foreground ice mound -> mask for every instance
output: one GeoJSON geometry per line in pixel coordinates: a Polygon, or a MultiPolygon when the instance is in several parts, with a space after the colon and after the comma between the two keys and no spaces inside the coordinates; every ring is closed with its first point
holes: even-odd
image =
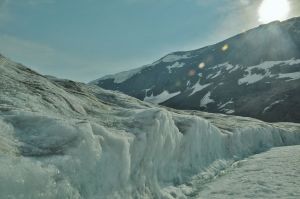
{"type": "MultiPolygon", "coordinates": [[[[300,125],[291,123],[269,124],[254,119],[205,113],[194,111],[178,111],[149,104],[116,92],[107,91],[95,86],[90,86],[80,83],[43,76],[23,66],[0,56],[0,183],[0,198],[31,199],[39,198],[52,199],[64,198],[79,199],[122,198],[175,198],[174,190],[181,186],[202,172],[209,172],[211,176],[215,175],[233,161],[264,151],[274,146],[300,144],[300,125]]],[[[188,193],[182,193],[182,197],[188,197],[188,193]]]]}

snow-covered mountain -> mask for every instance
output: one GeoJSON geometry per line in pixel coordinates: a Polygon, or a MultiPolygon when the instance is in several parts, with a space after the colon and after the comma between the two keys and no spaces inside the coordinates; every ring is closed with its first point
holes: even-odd
{"type": "Polygon", "coordinates": [[[149,65],[137,69],[103,77],[90,83],[111,90],[117,90],[142,100],[179,109],[188,109],[253,117],[272,122],[279,121],[300,122],[300,18],[295,18],[282,22],[273,22],[242,33],[220,43],[192,51],[172,53],[149,65]]]}
{"type": "Polygon", "coordinates": [[[54,199],[69,198],[73,199],[156,198],[191,198],[194,190],[193,178],[197,180],[197,189],[202,189],[200,185],[213,179],[234,162],[253,154],[262,152],[276,146],[300,144],[300,125],[291,123],[276,123],[270,124],[255,119],[196,111],[184,111],[165,108],[133,98],[118,92],[105,90],[96,86],[43,76],[19,64],[15,63],[0,55],[0,198],[19,199],[54,199]]]}

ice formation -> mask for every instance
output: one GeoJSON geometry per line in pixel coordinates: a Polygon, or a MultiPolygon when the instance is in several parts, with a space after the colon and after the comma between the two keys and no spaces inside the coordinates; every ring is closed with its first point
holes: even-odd
{"type": "Polygon", "coordinates": [[[232,162],[256,153],[261,152],[276,146],[300,144],[300,125],[289,123],[269,124],[254,119],[205,113],[194,111],[179,111],[161,107],[137,100],[117,92],[104,90],[98,87],[66,80],[45,77],[23,66],[0,56],[0,190],[0,198],[21,199],[56,199],[61,198],[84,199],[115,198],[176,198],[172,192],[199,173],[209,171],[212,176],[232,162]]]}
{"type": "MultiPolygon", "coordinates": [[[[254,199],[261,198],[265,199],[284,198],[300,198],[300,189],[299,191],[300,183],[300,146],[287,146],[285,147],[280,147],[274,148],[267,152],[261,154],[257,154],[246,159],[236,162],[229,168],[223,171],[219,178],[214,181],[207,183],[205,189],[200,189],[198,193],[196,189],[190,191],[196,196],[192,198],[204,199],[208,198],[221,199],[228,198],[233,199],[250,198],[254,199]]],[[[194,180],[192,183],[196,185],[198,180],[194,180]]]]}

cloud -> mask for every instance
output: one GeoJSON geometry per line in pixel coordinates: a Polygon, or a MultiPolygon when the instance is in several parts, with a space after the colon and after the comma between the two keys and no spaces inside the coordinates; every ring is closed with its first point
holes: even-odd
{"type": "Polygon", "coordinates": [[[85,82],[98,78],[100,74],[96,72],[99,68],[101,62],[98,60],[87,60],[75,55],[71,55],[65,52],[60,51],[45,45],[15,37],[3,34],[0,34],[0,53],[8,57],[13,60],[23,64],[43,74],[49,75],[81,81],[85,81],[85,82]]]}

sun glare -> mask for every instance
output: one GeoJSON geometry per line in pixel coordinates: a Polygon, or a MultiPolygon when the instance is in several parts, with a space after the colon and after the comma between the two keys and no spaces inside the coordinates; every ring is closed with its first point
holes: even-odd
{"type": "Polygon", "coordinates": [[[268,23],[277,20],[283,20],[287,19],[290,9],[289,1],[287,0],[263,0],[260,6],[258,11],[259,17],[259,21],[263,23],[268,23]]]}

